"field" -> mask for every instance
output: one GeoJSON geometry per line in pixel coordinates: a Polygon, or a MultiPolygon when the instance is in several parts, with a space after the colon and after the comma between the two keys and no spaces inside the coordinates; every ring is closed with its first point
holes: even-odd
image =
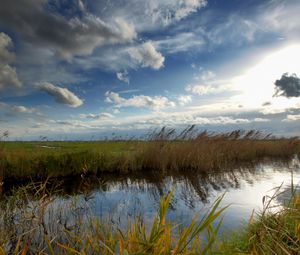
{"type": "Polygon", "coordinates": [[[223,196],[216,199],[211,208],[196,215],[187,226],[183,226],[178,222],[165,220],[173,191],[161,198],[160,204],[156,215],[149,226],[141,219],[132,219],[125,230],[88,214],[78,214],[78,208],[84,209],[81,205],[72,207],[55,207],[55,213],[51,206],[60,188],[50,187],[47,182],[68,177],[78,177],[83,180],[105,174],[117,175],[138,174],[145,175],[149,173],[159,176],[192,174],[197,173],[222,173],[236,168],[251,166],[266,160],[288,161],[300,153],[300,143],[298,138],[277,138],[254,131],[235,131],[228,133],[218,134],[203,132],[199,133],[190,127],[178,135],[173,129],[163,129],[143,140],[93,141],[79,141],[65,142],[53,141],[11,142],[3,140],[0,143],[0,220],[0,254],[150,254],[274,254],[274,250],[279,254],[299,254],[300,248],[299,194],[291,193],[289,203],[275,212],[270,210],[272,205],[268,201],[273,200],[278,194],[269,199],[265,199],[265,207],[261,213],[249,219],[249,225],[244,227],[239,233],[234,232],[221,239],[217,235],[222,222],[222,216],[227,207],[220,207],[223,196]],[[1,187],[7,183],[11,184],[24,181],[28,184],[12,190],[9,194],[1,194],[1,187]],[[74,216],[73,226],[69,226],[58,216],[67,213],[74,216]]]}
{"type": "Polygon", "coordinates": [[[289,159],[299,152],[300,144],[297,138],[275,138],[253,130],[248,132],[238,131],[222,134],[210,134],[206,132],[196,133],[191,126],[177,136],[175,130],[163,129],[159,132],[150,136],[148,140],[114,141],[66,142],[2,142],[0,153],[0,179],[5,180],[21,180],[25,179],[36,180],[43,180],[54,177],[97,175],[104,173],[127,173],[156,171],[160,173],[172,173],[201,172],[225,170],[245,164],[251,164],[266,158],[279,159],[289,159]]]}

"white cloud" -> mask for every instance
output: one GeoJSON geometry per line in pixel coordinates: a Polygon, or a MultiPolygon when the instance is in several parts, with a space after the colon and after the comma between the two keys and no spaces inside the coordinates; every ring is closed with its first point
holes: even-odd
{"type": "Polygon", "coordinates": [[[22,113],[32,113],[36,111],[34,108],[30,108],[23,106],[19,105],[15,105],[10,108],[15,112],[22,113]]]}
{"type": "Polygon", "coordinates": [[[260,112],[265,115],[276,114],[283,113],[287,111],[287,108],[273,108],[269,107],[269,108],[262,109],[260,112]]]}
{"type": "Polygon", "coordinates": [[[81,68],[87,69],[94,68],[102,68],[108,70],[112,70],[119,74],[120,79],[127,77],[125,76],[121,77],[120,69],[121,70],[127,69],[126,70],[150,67],[155,70],[158,70],[164,66],[165,57],[157,50],[154,42],[150,41],[143,43],[135,42],[129,45],[121,45],[114,47],[108,47],[103,51],[96,51],[94,55],[87,57],[75,58],[74,63],[81,68]]]}
{"type": "Polygon", "coordinates": [[[113,110],[114,115],[115,114],[119,114],[120,112],[120,110],[116,108],[114,109],[113,110]]]}
{"type": "Polygon", "coordinates": [[[186,0],[184,1],[176,1],[178,2],[178,6],[180,6],[175,12],[175,19],[178,20],[184,18],[192,13],[197,11],[200,7],[202,7],[206,6],[207,2],[208,1],[200,0],[186,0]]]}
{"type": "Polygon", "coordinates": [[[140,117],[142,116],[129,118],[120,121],[116,127],[120,129],[131,129],[129,128],[138,129],[146,129],[154,127],[165,126],[172,126],[172,127],[189,125],[194,124],[202,126],[205,125],[217,126],[236,125],[243,125],[251,123],[253,121],[245,118],[235,118],[231,116],[218,116],[202,117],[199,113],[191,112],[183,112],[169,113],[161,112],[159,115],[153,114],[146,116],[140,117]]]}
{"type": "Polygon", "coordinates": [[[300,32],[299,15],[300,1],[276,1],[274,0],[259,4],[251,16],[247,15],[247,17],[239,14],[232,14],[215,26],[214,26],[205,33],[211,46],[216,47],[227,44],[239,45],[247,44],[255,42],[255,40],[263,38],[266,34],[276,36],[278,40],[286,39],[294,41],[299,39],[300,32]]]}
{"type": "Polygon", "coordinates": [[[170,54],[187,51],[193,48],[194,49],[197,47],[198,50],[203,48],[203,47],[206,43],[203,38],[200,37],[196,34],[192,32],[183,32],[181,33],[176,33],[175,35],[161,39],[154,41],[153,43],[157,49],[162,50],[170,54]]]}
{"type": "Polygon", "coordinates": [[[231,43],[238,45],[242,44],[246,42],[250,42],[254,41],[256,33],[259,31],[262,31],[262,29],[256,22],[249,19],[246,19],[243,17],[235,14],[230,16],[224,23],[224,21],[211,29],[207,34],[208,37],[211,44],[216,46],[231,43]]]}
{"type": "Polygon", "coordinates": [[[110,3],[108,5],[106,1],[92,1],[90,6],[98,12],[101,12],[109,17],[119,16],[123,17],[132,22],[139,31],[151,30],[157,28],[159,28],[170,25],[178,21],[183,19],[207,5],[207,0],[137,0],[116,0],[108,2],[110,3]]]}
{"type": "Polygon", "coordinates": [[[48,128],[49,127],[48,124],[41,122],[36,122],[35,124],[31,126],[31,128],[38,129],[44,128],[48,128]]]}
{"type": "Polygon", "coordinates": [[[91,114],[93,113],[87,114],[80,114],[81,119],[82,118],[93,119],[110,119],[114,118],[114,115],[111,114],[106,112],[102,112],[104,113],[96,114],[91,114]]]}
{"type": "Polygon", "coordinates": [[[6,103],[0,102],[0,109],[4,108],[8,105],[6,103]]]}
{"type": "Polygon", "coordinates": [[[178,97],[178,101],[181,106],[183,106],[191,102],[192,100],[192,96],[190,95],[182,95],[178,97]]]}
{"type": "Polygon", "coordinates": [[[241,118],[226,117],[222,116],[217,116],[219,117],[204,118],[200,117],[196,117],[195,120],[195,124],[206,125],[204,124],[213,125],[220,125],[237,124],[245,124],[250,123],[250,120],[241,118]]]}
{"type": "Polygon", "coordinates": [[[44,91],[55,98],[55,101],[59,103],[66,104],[72,107],[78,107],[82,105],[83,103],[83,101],[73,93],[66,88],[61,88],[63,87],[56,86],[48,82],[41,82],[43,83],[39,83],[38,86],[40,90],[44,91]]]}
{"type": "Polygon", "coordinates": [[[31,108],[20,105],[13,105],[2,102],[0,102],[0,109],[5,109],[9,110],[11,114],[14,113],[33,113],[38,111],[34,108],[31,108]]]}
{"type": "Polygon", "coordinates": [[[275,31],[279,33],[284,37],[295,38],[299,38],[300,32],[299,15],[299,11],[300,5],[299,1],[271,1],[263,7],[261,12],[258,18],[258,23],[263,27],[265,31],[268,31],[274,33],[275,31]]]}
{"type": "Polygon", "coordinates": [[[300,119],[300,115],[287,115],[286,119],[284,119],[281,121],[288,122],[295,121],[299,121],[300,119]]]}
{"type": "Polygon", "coordinates": [[[157,51],[154,46],[152,42],[148,41],[140,45],[128,49],[128,52],[133,61],[135,61],[135,62],[143,67],[150,67],[157,70],[164,66],[163,65],[165,59],[160,52],[157,51]]]}
{"type": "Polygon", "coordinates": [[[15,68],[7,64],[1,64],[0,62],[0,90],[13,86],[19,88],[23,85],[22,84],[18,77],[17,73],[15,68]]]}
{"type": "Polygon", "coordinates": [[[214,94],[226,91],[229,88],[225,86],[221,86],[203,85],[189,85],[184,89],[188,92],[199,95],[203,95],[214,94]]]}
{"type": "Polygon", "coordinates": [[[105,119],[109,119],[114,118],[114,115],[111,114],[106,112],[101,113],[99,116],[101,117],[99,118],[105,119]]]}
{"type": "Polygon", "coordinates": [[[270,120],[269,119],[261,118],[256,118],[252,121],[257,122],[269,122],[270,120]]]}
{"type": "Polygon", "coordinates": [[[195,81],[197,82],[194,84],[190,84],[185,87],[185,90],[188,92],[199,95],[205,95],[221,93],[227,91],[233,91],[233,86],[231,85],[232,81],[229,78],[221,80],[215,78],[217,77],[216,73],[210,70],[205,70],[201,67],[199,67],[200,73],[194,76],[195,81]]]}
{"type": "Polygon", "coordinates": [[[59,128],[59,126],[63,127],[64,132],[71,131],[75,130],[80,129],[87,132],[92,129],[95,130],[110,130],[114,129],[118,130],[143,129],[147,129],[155,127],[167,126],[180,127],[193,124],[196,124],[200,126],[204,126],[208,125],[213,126],[225,126],[246,125],[254,121],[244,118],[235,118],[232,116],[217,116],[203,117],[198,113],[184,112],[168,113],[164,112],[160,112],[160,114],[152,113],[148,115],[140,116],[129,116],[125,118],[117,119],[109,118],[105,121],[101,121],[97,118],[93,118],[89,121],[73,120],[54,120],[47,123],[55,126],[56,132],[59,128]]]}
{"type": "Polygon", "coordinates": [[[167,98],[162,96],[156,96],[152,97],[143,95],[134,96],[128,99],[122,97],[117,93],[109,91],[105,93],[106,99],[107,102],[116,104],[117,107],[130,107],[128,106],[137,107],[142,107],[154,109],[160,109],[170,107],[174,107],[175,103],[171,101],[167,98]]]}
{"type": "Polygon", "coordinates": [[[12,62],[15,58],[15,54],[10,51],[9,52],[9,48],[13,46],[13,44],[11,38],[7,35],[5,33],[1,32],[0,35],[0,63],[8,63],[12,62]]]}
{"type": "Polygon", "coordinates": [[[76,120],[68,121],[70,120],[56,120],[51,123],[60,125],[64,126],[68,126],[70,129],[74,129],[76,130],[77,128],[84,129],[90,129],[94,128],[90,125],[84,122],[76,120]]]}
{"type": "Polygon", "coordinates": [[[17,87],[17,88],[22,86],[22,84],[18,77],[17,73],[15,68],[10,65],[10,63],[14,61],[15,57],[14,53],[10,51],[9,52],[9,48],[13,46],[13,44],[11,38],[7,35],[3,33],[0,33],[0,90],[4,89],[5,88],[9,88],[10,86],[17,87]]]}
{"type": "Polygon", "coordinates": [[[125,70],[122,72],[117,72],[116,75],[119,80],[124,82],[128,84],[129,84],[129,79],[128,72],[129,71],[125,70]]]}
{"type": "Polygon", "coordinates": [[[195,77],[197,78],[204,82],[210,81],[211,80],[215,78],[216,76],[216,75],[213,71],[207,70],[205,70],[201,72],[199,76],[195,77]]]}

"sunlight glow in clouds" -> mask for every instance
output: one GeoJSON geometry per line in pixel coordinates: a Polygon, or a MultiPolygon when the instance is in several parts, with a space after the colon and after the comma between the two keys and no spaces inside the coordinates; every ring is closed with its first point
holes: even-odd
{"type": "Polygon", "coordinates": [[[18,0],[18,5],[10,0],[1,0],[0,17],[0,130],[10,130],[13,137],[33,137],[48,132],[50,137],[71,131],[77,139],[82,133],[119,131],[133,132],[170,125],[175,128],[196,124],[203,128],[222,130],[255,128],[277,133],[299,134],[300,98],[300,66],[300,25],[299,18],[300,0],[258,0],[244,1],[200,0],[82,0],[74,1],[42,0],[18,0]],[[295,77],[298,82],[291,82],[291,77],[295,77]]]}
{"type": "Polygon", "coordinates": [[[300,44],[296,45],[292,45],[277,51],[264,58],[262,61],[255,66],[251,68],[244,74],[233,79],[233,87],[237,90],[242,91],[241,95],[235,97],[236,100],[244,104],[245,107],[253,108],[260,107],[264,102],[269,101],[276,107],[289,107],[295,104],[296,99],[278,98],[274,98],[274,82],[281,77],[282,74],[286,72],[300,74],[300,44]]]}

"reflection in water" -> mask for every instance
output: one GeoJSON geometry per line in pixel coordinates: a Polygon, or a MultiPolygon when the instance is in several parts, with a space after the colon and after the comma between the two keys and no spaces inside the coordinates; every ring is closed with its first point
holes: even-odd
{"type": "MultiPolygon", "coordinates": [[[[296,185],[300,179],[299,165],[297,159],[287,163],[263,163],[250,167],[243,167],[230,171],[205,173],[185,173],[163,176],[156,172],[128,176],[120,175],[104,175],[99,178],[73,178],[55,181],[59,188],[54,200],[48,208],[50,216],[49,221],[59,219],[64,222],[65,226],[69,227],[80,218],[82,223],[90,215],[100,217],[120,227],[127,225],[129,219],[140,217],[146,222],[153,217],[158,207],[160,197],[175,186],[175,191],[170,207],[168,218],[182,223],[189,222],[194,215],[203,208],[207,209],[216,198],[226,191],[226,195],[221,205],[232,204],[225,212],[225,218],[222,230],[236,227],[244,220],[248,219],[253,209],[261,209],[261,200],[264,195],[271,193],[273,188],[279,186],[282,182],[285,189],[291,182],[291,170],[293,170],[293,178],[296,185]]],[[[8,184],[3,187],[6,193],[10,192],[8,184]]]]}

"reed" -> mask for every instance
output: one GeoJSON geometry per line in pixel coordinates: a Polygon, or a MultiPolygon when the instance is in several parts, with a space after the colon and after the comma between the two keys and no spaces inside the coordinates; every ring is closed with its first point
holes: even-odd
{"type": "Polygon", "coordinates": [[[224,196],[218,197],[209,210],[198,212],[189,224],[184,226],[177,222],[167,220],[168,207],[172,198],[172,191],[161,198],[156,216],[152,219],[151,224],[146,224],[142,219],[131,219],[126,229],[119,229],[118,225],[114,225],[93,216],[86,209],[81,215],[84,205],[75,201],[66,207],[55,207],[55,214],[52,207],[57,189],[48,190],[46,183],[35,183],[15,190],[11,196],[5,198],[0,205],[0,255],[13,254],[124,254],[203,254],[276,254],[295,255],[300,253],[300,193],[295,189],[289,190],[288,199],[286,203],[275,209],[272,203],[282,194],[280,186],[272,196],[263,198],[263,210],[256,215],[252,215],[247,226],[240,230],[226,235],[222,242],[218,233],[223,220],[222,215],[226,207],[220,208],[220,204],[224,196]],[[74,217],[66,219],[66,214],[74,217]]]}
{"type": "Polygon", "coordinates": [[[2,205],[1,219],[0,224],[0,254],[119,254],[169,254],[209,254],[218,234],[218,231],[222,223],[222,214],[226,207],[220,208],[220,203],[223,197],[219,197],[208,211],[199,213],[193,218],[189,225],[183,226],[177,223],[168,221],[166,217],[168,209],[172,196],[172,192],[161,198],[159,208],[156,216],[154,217],[150,226],[146,226],[142,220],[136,219],[129,223],[127,229],[123,230],[111,227],[108,223],[103,223],[98,219],[93,217],[85,218],[85,224],[82,224],[81,219],[77,218],[72,226],[67,226],[58,217],[49,222],[46,217],[48,208],[51,202],[51,196],[45,188],[45,183],[24,188],[17,191],[11,200],[6,202],[5,206],[2,205]],[[28,189],[36,189],[35,195],[38,200],[33,204],[28,203],[27,199],[30,195],[28,189]],[[24,202],[16,208],[14,203],[19,203],[21,198],[24,202]]]}
{"type": "Polygon", "coordinates": [[[164,128],[158,132],[151,134],[143,140],[117,141],[79,142],[8,142],[4,143],[5,151],[0,159],[4,178],[10,180],[19,180],[23,179],[44,180],[49,177],[98,175],[105,172],[114,173],[131,173],[147,171],[156,171],[161,173],[188,172],[207,172],[231,169],[245,163],[256,163],[266,158],[279,159],[289,159],[299,152],[299,141],[297,137],[291,138],[276,138],[254,130],[244,131],[239,130],[221,134],[198,131],[192,126],[177,134],[175,130],[164,128]]]}
{"type": "Polygon", "coordinates": [[[3,191],[3,186],[2,188],[4,181],[5,168],[4,164],[5,160],[5,156],[4,145],[2,141],[7,137],[8,137],[8,133],[6,130],[0,137],[0,199],[1,199],[3,191]]]}
{"type": "Polygon", "coordinates": [[[256,215],[257,218],[251,217],[247,226],[238,232],[231,233],[231,237],[225,236],[225,240],[221,242],[220,246],[216,249],[215,254],[258,254],[274,255],[272,254],[281,255],[296,255],[300,253],[300,193],[293,192],[288,196],[289,198],[287,203],[279,208],[273,208],[272,203],[278,196],[282,195],[283,192],[278,188],[272,197],[263,197],[263,210],[256,215]]]}

